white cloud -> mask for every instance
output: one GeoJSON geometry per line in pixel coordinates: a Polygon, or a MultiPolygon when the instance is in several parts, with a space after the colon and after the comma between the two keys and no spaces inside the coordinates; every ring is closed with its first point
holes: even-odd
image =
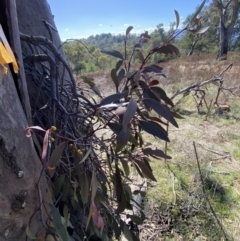
{"type": "Polygon", "coordinates": [[[126,23],[124,25],[125,27],[130,25],[126,23]]]}
{"type": "Polygon", "coordinates": [[[66,31],[68,31],[67,27],[65,30],[66,31]]]}
{"type": "Polygon", "coordinates": [[[97,25],[100,27],[101,27],[104,25],[102,24],[97,25]]]}

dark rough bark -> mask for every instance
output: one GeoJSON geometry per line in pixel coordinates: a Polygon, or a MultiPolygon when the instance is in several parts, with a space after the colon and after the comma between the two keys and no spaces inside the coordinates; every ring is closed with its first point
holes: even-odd
{"type": "Polygon", "coordinates": [[[213,1],[218,10],[219,14],[219,33],[220,31],[219,38],[219,42],[218,59],[221,60],[227,59],[228,46],[228,42],[229,38],[230,37],[235,24],[236,23],[240,7],[240,1],[238,0],[229,0],[225,3],[224,4],[222,0],[215,0],[213,1]],[[229,10],[230,18],[228,22],[227,15],[227,10],[229,10]]]}
{"type": "MultiPolygon", "coordinates": [[[[30,228],[33,235],[38,236],[43,229],[43,223],[41,219],[45,219],[49,208],[47,203],[51,203],[51,195],[47,185],[46,179],[43,175],[38,189],[36,185],[41,174],[42,166],[40,159],[36,152],[31,138],[26,138],[23,131],[26,127],[31,125],[31,111],[29,101],[29,95],[27,83],[25,76],[22,58],[22,49],[28,51],[28,47],[20,43],[19,31],[31,35],[38,35],[49,38],[49,33],[47,29],[43,24],[42,19],[54,26],[54,21],[48,4],[46,0],[0,0],[0,22],[18,61],[20,69],[19,75],[12,73],[9,67],[8,75],[4,75],[2,67],[0,65],[0,167],[0,240],[25,240],[26,236],[26,228],[30,223],[30,228]],[[39,201],[42,197],[46,204],[40,217],[40,206],[39,201]],[[41,198],[39,198],[39,190],[41,193],[41,198]],[[23,172],[23,177],[20,177],[23,172]]],[[[58,33],[53,31],[52,35],[54,44],[58,47],[61,43],[58,33]]],[[[46,240],[43,234],[38,240],[46,240]]]]}

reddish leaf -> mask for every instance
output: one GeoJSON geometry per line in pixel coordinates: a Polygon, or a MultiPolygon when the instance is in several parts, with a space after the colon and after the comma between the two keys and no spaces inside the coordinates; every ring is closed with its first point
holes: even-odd
{"type": "Polygon", "coordinates": [[[168,55],[172,55],[174,53],[172,49],[166,45],[164,46],[162,46],[158,48],[155,48],[153,51],[158,53],[168,55]]]}
{"type": "Polygon", "coordinates": [[[123,107],[122,106],[118,107],[115,111],[115,114],[119,116],[124,114],[126,111],[126,107],[123,107]]]}
{"type": "Polygon", "coordinates": [[[25,136],[27,137],[31,137],[33,132],[32,130],[34,129],[46,132],[47,131],[42,128],[38,126],[30,126],[32,127],[27,127],[24,131],[25,136]]]}
{"type": "Polygon", "coordinates": [[[152,80],[149,85],[149,87],[152,86],[160,84],[159,83],[159,81],[157,80],[152,80]]]}
{"type": "Polygon", "coordinates": [[[169,47],[170,47],[175,54],[175,55],[179,55],[180,53],[179,49],[175,46],[171,44],[166,45],[169,47]]]}
{"type": "Polygon", "coordinates": [[[42,159],[41,157],[43,165],[47,170],[53,170],[54,168],[48,166],[46,162],[47,152],[48,152],[49,140],[50,130],[47,130],[44,137],[43,143],[42,154],[42,159]]]}
{"type": "Polygon", "coordinates": [[[103,230],[104,226],[104,222],[102,216],[101,217],[100,213],[97,208],[94,202],[92,200],[90,208],[91,209],[93,222],[98,229],[103,230]]]}

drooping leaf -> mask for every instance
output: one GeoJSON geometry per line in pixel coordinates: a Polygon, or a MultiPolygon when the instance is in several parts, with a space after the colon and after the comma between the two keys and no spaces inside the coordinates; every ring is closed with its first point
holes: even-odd
{"type": "Polygon", "coordinates": [[[129,127],[125,127],[127,128],[121,130],[117,136],[117,140],[116,151],[117,152],[121,151],[126,145],[130,137],[131,133],[131,129],[129,127]]]}
{"type": "Polygon", "coordinates": [[[79,164],[84,162],[88,157],[91,152],[92,149],[89,147],[88,151],[87,151],[81,160],[79,164]]]}
{"type": "Polygon", "coordinates": [[[143,149],[144,156],[145,155],[149,155],[156,158],[157,157],[168,159],[171,159],[171,157],[165,154],[162,150],[156,149],[154,150],[150,148],[147,148],[143,149]]]}
{"type": "Polygon", "coordinates": [[[145,131],[150,134],[154,136],[154,137],[158,137],[158,138],[169,142],[169,140],[165,133],[163,132],[161,128],[160,128],[155,124],[151,122],[147,121],[139,120],[140,127],[145,131]]]}
{"type": "Polygon", "coordinates": [[[156,64],[151,64],[153,65],[149,65],[145,67],[144,68],[142,72],[145,73],[149,72],[160,73],[164,75],[162,72],[162,70],[163,68],[156,64]]]}
{"type": "Polygon", "coordinates": [[[130,100],[125,113],[124,114],[122,123],[123,127],[124,131],[125,130],[130,122],[134,116],[136,112],[137,108],[137,103],[135,99],[132,99],[130,100]]]}
{"type": "Polygon", "coordinates": [[[184,117],[175,112],[170,111],[172,112],[171,113],[173,116],[174,117],[178,119],[186,119],[184,117]]]}
{"type": "Polygon", "coordinates": [[[115,68],[116,72],[117,72],[122,65],[123,64],[123,60],[119,60],[116,64],[115,68]]]}
{"type": "Polygon", "coordinates": [[[116,194],[117,199],[118,207],[116,211],[116,213],[120,213],[124,211],[126,207],[126,199],[125,194],[123,189],[121,176],[119,168],[116,162],[115,163],[115,168],[114,183],[116,194]]]}
{"type": "Polygon", "coordinates": [[[45,132],[46,132],[46,130],[38,126],[30,126],[32,127],[27,127],[29,128],[24,129],[24,133],[26,137],[30,138],[32,136],[33,132],[32,130],[35,130],[33,129],[38,130],[45,132]]]}
{"type": "Polygon", "coordinates": [[[148,98],[155,99],[157,101],[159,100],[156,96],[151,90],[148,86],[144,81],[140,80],[139,83],[139,84],[142,89],[144,98],[148,98]]]}
{"type": "Polygon", "coordinates": [[[176,18],[176,30],[178,28],[180,21],[180,17],[178,11],[174,10],[176,18]]]}
{"type": "Polygon", "coordinates": [[[145,177],[151,180],[156,181],[157,181],[152,172],[146,164],[140,160],[135,159],[134,162],[138,165],[145,177]]]}
{"type": "Polygon", "coordinates": [[[142,45],[139,43],[135,44],[134,47],[135,49],[140,48],[142,48],[142,45]]]}
{"type": "Polygon", "coordinates": [[[114,50],[109,50],[107,51],[103,50],[100,52],[114,57],[119,58],[122,60],[124,60],[124,58],[122,54],[118,51],[114,50]]]}
{"type": "Polygon", "coordinates": [[[96,227],[102,231],[104,227],[104,222],[102,217],[96,206],[94,202],[92,200],[90,208],[91,209],[92,217],[93,222],[96,227]]]}
{"type": "Polygon", "coordinates": [[[190,24],[194,21],[195,21],[196,18],[201,11],[205,4],[206,0],[204,0],[198,8],[191,19],[190,24]]]}
{"type": "Polygon", "coordinates": [[[98,187],[98,182],[97,180],[95,171],[92,172],[91,188],[91,201],[94,201],[97,191],[98,187]]]}
{"type": "Polygon", "coordinates": [[[116,87],[116,89],[117,89],[119,85],[118,80],[117,73],[116,69],[112,69],[111,72],[111,77],[116,87]]]}
{"type": "Polygon", "coordinates": [[[135,215],[133,215],[127,214],[127,218],[129,218],[135,223],[138,225],[140,225],[144,222],[143,221],[139,216],[135,215]]]}
{"type": "Polygon", "coordinates": [[[121,82],[125,76],[125,70],[123,69],[121,69],[118,74],[117,76],[118,80],[118,84],[119,86],[121,82]]]}
{"type": "Polygon", "coordinates": [[[86,204],[88,202],[89,190],[89,181],[86,173],[85,172],[83,173],[82,174],[80,178],[80,183],[81,193],[80,191],[81,197],[83,204],[86,204]]]}
{"type": "Polygon", "coordinates": [[[65,177],[66,176],[62,175],[60,176],[55,180],[54,185],[54,196],[58,196],[60,191],[62,187],[63,182],[64,182],[65,177]]]}
{"type": "Polygon", "coordinates": [[[154,95],[159,94],[161,98],[161,99],[165,101],[166,103],[167,104],[168,104],[173,107],[174,107],[174,105],[172,101],[168,96],[167,98],[167,95],[163,89],[157,86],[153,86],[155,87],[150,87],[150,89],[156,94],[154,95]]]}
{"type": "Polygon", "coordinates": [[[167,120],[173,125],[178,128],[178,124],[177,123],[173,117],[170,111],[166,108],[160,103],[157,101],[153,99],[151,99],[147,98],[149,99],[144,99],[142,100],[145,105],[149,106],[158,114],[163,117],[167,120]]]}
{"type": "Polygon", "coordinates": [[[128,227],[126,223],[122,222],[121,227],[123,233],[125,237],[128,241],[134,241],[133,238],[132,234],[128,227]]]}
{"type": "Polygon", "coordinates": [[[42,151],[42,159],[41,157],[43,165],[47,170],[52,170],[55,168],[48,166],[48,165],[46,161],[46,160],[48,149],[49,144],[50,130],[47,130],[44,137],[42,151]]]}
{"type": "Polygon", "coordinates": [[[165,54],[167,56],[174,54],[173,50],[171,49],[173,48],[171,48],[166,45],[165,46],[161,46],[161,47],[155,49],[154,52],[160,53],[161,54],[165,54]]]}
{"type": "Polygon", "coordinates": [[[133,238],[132,234],[127,225],[124,223],[124,225],[123,230],[122,230],[125,237],[128,241],[134,241],[133,238]]]}
{"type": "Polygon", "coordinates": [[[143,64],[144,61],[144,57],[141,51],[139,50],[141,49],[136,49],[136,52],[138,57],[143,64]]]}
{"type": "Polygon", "coordinates": [[[106,105],[114,102],[119,100],[124,97],[128,94],[128,91],[125,91],[121,93],[117,93],[109,96],[105,98],[100,102],[100,106],[106,105]]]}
{"type": "Polygon", "coordinates": [[[149,87],[156,85],[160,84],[159,83],[159,81],[157,80],[153,80],[149,83],[149,87]]]}
{"type": "Polygon", "coordinates": [[[86,84],[87,84],[91,87],[95,86],[94,79],[92,78],[90,78],[86,76],[80,76],[86,84]]]}
{"type": "Polygon", "coordinates": [[[30,238],[32,240],[36,239],[37,237],[33,235],[30,229],[29,225],[27,225],[26,229],[26,233],[29,239],[30,238]]]}
{"type": "MultiPolygon", "coordinates": [[[[155,117],[149,115],[148,112],[142,112],[143,116],[150,120],[155,121],[153,122],[158,122],[166,126],[169,125],[167,123],[163,121],[159,118],[155,117]]],[[[167,136],[167,133],[166,134],[167,136]]]]}
{"type": "Polygon", "coordinates": [[[133,28],[133,26],[129,26],[126,30],[126,38],[130,32],[133,28]]]}
{"type": "Polygon", "coordinates": [[[187,30],[195,34],[202,34],[206,32],[210,27],[211,26],[206,26],[206,27],[195,29],[189,29],[187,30]]]}
{"type": "Polygon", "coordinates": [[[61,219],[61,215],[60,215],[59,211],[54,205],[50,204],[51,213],[53,217],[53,219],[54,227],[55,227],[57,232],[61,238],[63,240],[69,241],[67,240],[69,240],[69,236],[67,230],[62,223],[61,219]]]}
{"type": "Polygon", "coordinates": [[[120,159],[121,162],[126,176],[129,176],[130,172],[129,168],[128,163],[126,160],[122,159],[120,159]]]}
{"type": "Polygon", "coordinates": [[[175,53],[175,54],[177,57],[180,53],[179,49],[175,46],[171,44],[166,45],[173,50],[172,51],[175,53]]]}
{"type": "Polygon", "coordinates": [[[56,147],[52,153],[48,164],[50,164],[48,165],[54,168],[53,170],[49,170],[49,173],[50,177],[53,177],[55,170],[55,168],[57,165],[63,152],[66,145],[66,142],[63,142],[61,143],[56,147]]]}

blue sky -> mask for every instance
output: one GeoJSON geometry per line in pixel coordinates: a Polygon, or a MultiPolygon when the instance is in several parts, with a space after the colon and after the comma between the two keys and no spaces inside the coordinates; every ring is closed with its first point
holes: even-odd
{"type": "Polygon", "coordinates": [[[175,21],[174,8],[178,11],[181,18],[183,21],[187,15],[194,12],[197,6],[201,4],[202,0],[153,0],[120,0],[122,1],[107,0],[47,0],[50,6],[61,38],[63,40],[70,38],[82,38],[102,33],[109,33],[116,34],[125,32],[126,28],[130,25],[134,27],[131,33],[141,33],[145,30],[152,31],[159,23],[163,23],[165,28],[169,28],[169,23],[175,21]]]}

